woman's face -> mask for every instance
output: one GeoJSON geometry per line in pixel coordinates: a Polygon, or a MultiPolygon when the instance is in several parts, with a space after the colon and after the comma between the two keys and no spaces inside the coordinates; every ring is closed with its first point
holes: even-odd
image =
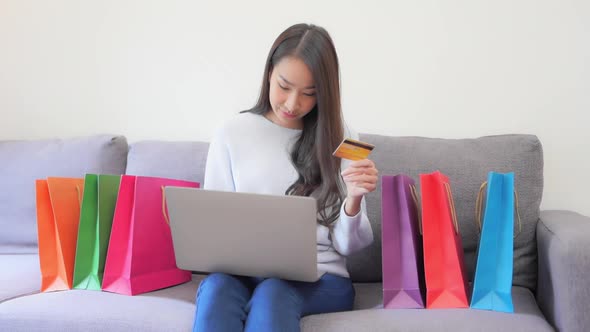
{"type": "Polygon", "coordinates": [[[275,66],[270,76],[270,89],[269,96],[272,112],[267,112],[265,116],[274,123],[287,128],[298,129],[303,129],[303,117],[313,109],[316,104],[316,94],[315,85],[312,74],[306,64],[298,58],[294,57],[285,57],[275,66]]]}

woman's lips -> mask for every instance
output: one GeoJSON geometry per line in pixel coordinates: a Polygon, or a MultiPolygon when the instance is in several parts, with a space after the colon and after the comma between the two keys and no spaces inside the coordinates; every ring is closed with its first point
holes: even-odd
{"type": "Polygon", "coordinates": [[[296,115],[294,114],[288,113],[284,111],[282,111],[283,116],[290,119],[296,118],[296,115]]]}

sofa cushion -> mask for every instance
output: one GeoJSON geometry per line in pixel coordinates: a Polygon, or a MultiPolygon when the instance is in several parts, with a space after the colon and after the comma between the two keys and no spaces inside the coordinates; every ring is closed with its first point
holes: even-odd
{"type": "Polygon", "coordinates": [[[0,303],[13,298],[26,295],[40,292],[41,278],[38,256],[37,254],[0,254],[0,266],[2,270],[0,274],[0,303]]]}
{"type": "Polygon", "coordinates": [[[124,173],[126,163],[128,147],[125,137],[119,136],[102,135],[82,138],[18,141],[0,141],[0,182],[3,186],[0,195],[0,253],[35,253],[37,244],[35,197],[35,180],[49,176],[82,177],[87,173],[120,174],[124,173]]]}
{"type": "Polygon", "coordinates": [[[513,314],[471,309],[374,309],[374,304],[379,303],[379,308],[382,298],[382,285],[378,283],[364,284],[361,291],[360,284],[355,284],[357,295],[355,306],[355,311],[350,312],[314,315],[303,318],[301,322],[302,331],[388,331],[451,331],[455,332],[464,331],[524,331],[537,332],[554,330],[544,318],[537,305],[534,297],[530,290],[522,287],[514,287],[512,292],[515,311],[513,314]]]}
{"type": "MultiPolygon", "coordinates": [[[[104,292],[80,290],[37,294],[14,299],[0,304],[0,319],[2,326],[11,331],[143,331],[188,331],[192,328],[195,308],[194,301],[197,288],[204,275],[193,275],[193,281],[177,286],[136,296],[128,296],[104,292]]],[[[468,331],[478,330],[487,331],[495,331],[505,328],[515,331],[553,331],[540,312],[530,291],[524,288],[513,287],[515,314],[510,314],[464,309],[448,309],[426,310],[413,309],[403,310],[381,310],[382,292],[382,283],[356,283],[356,288],[355,311],[342,313],[314,315],[302,319],[302,331],[402,331],[445,330],[468,331]]]]}
{"type": "MultiPolygon", "coordinates": [[[[535,232],[543,188],[543,157],[541,144],[536,136],[528,135],[510,135],[490,136],[473,139],[444,139],[413,137],[397,137],[361,134],[360,139],[376,146],[371,156],[382,175],[407,174],[416,180],[419,188],[419,174],[432,172],[438,170],[449,176],[465,253],[465,262],[469,278],[473,278],[479,234],[475,222],[475,202],[481,183],[486,180],[488,171],[507,172],[515,172],[515,185],[519,195],[520,213],[522,220],[522,231],[514,241],[514,275],[513,284],[533,289],[536,285],[537,266],[535,232]]],[[[376,191],[368,195],[367,200],[368,213],[374,230],[375,240],[372,245],[348,259],[348,266],[352,279],[356,281],[368,282],[381,280],[381,189],[380,184],[376,191]]]]}
{"type": "Polygon", "coordinates": [[[127,165],[126,174],[170,178],[198,182],[202,184],[204,177],[205,166],[209,144],[204,142],[175,142],[153,141],[141,141],[130,145],[127,165]]]}
{"type": "Polygon", "coordinates": [[[194,274],[192,281],[177,286],[135,296],[130,296],[104,292],[84,290],[75,290],[47,293],[43,293],[17,298],[0,304],[0,322],[7,331],[190,331],[194,320],[195,300],[196,291],[203,276],[194,274]]]}

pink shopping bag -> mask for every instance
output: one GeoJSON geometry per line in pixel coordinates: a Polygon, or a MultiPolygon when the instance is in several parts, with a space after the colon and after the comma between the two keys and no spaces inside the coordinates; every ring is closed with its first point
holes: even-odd
{"type": "Polygon", "coordinates": [[[105,265],[102,289],[106,291],[128,295],[135,295],[187,282],[191,279],[190,271],[181,270],[176,265],[171,233],[167,217],[167,212],[164,204],[163,187],[168,186],[187,187],[198,188],[200,183],[170,179],[149,177],[122,175],[113,221],[109,245],[105,265]]]}

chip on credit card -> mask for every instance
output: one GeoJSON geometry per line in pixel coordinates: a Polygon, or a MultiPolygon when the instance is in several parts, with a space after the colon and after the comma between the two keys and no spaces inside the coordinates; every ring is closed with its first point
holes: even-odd
{"type": "Polygon", "coordinates": [[[371,152],[374,148],[374,145],[364,142],[347,138],[345,138],[340,144],[334,152],[333,156],[346,159],[355,161],[358,160],[366,159],[371,152]]]}

